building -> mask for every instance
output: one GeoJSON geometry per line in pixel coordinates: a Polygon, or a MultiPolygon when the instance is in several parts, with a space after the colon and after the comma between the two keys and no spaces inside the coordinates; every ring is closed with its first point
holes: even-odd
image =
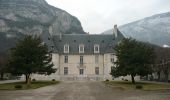
{"type": "Polygon", "coordinates": [[[111,69],[111,67],[115,67],[113,62],[117,60],[116,59],[114,48],[117,43],[124,38],[124,37],[119,30],[118,31],[116,24],[114,28],[113,34],[109,35],[99,34],[101,35],[81,34],[68,34],[52,36],[54,37],[47,40],[52,41],[48,43],[50,43],[53,54],[53,58],[52,60],[55,66],[54,67],[58,69],[57,72],[49,76],[39,75],[33,75],[32,78],[39,79],[43,79],[70,80],[99,80],[112,79],[112,76],[110,75],[111,69]]]}

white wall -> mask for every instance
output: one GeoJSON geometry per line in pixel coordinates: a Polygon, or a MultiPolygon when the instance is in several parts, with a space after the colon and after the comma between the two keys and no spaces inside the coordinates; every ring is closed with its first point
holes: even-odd
{"type": "MultiPolygon", "coordinates": [[[[105,77],[104,75],[105,79],[107,79],[111,80],[112,78],[111,74],[110,76],[111,68],[113,66],[115,66],[114,63],[111,62],[111,55],[114,53],[106,53],[108,54],[104,54],[104,73],[105,77]]],[[[114,61],[118,60],[117,59],[115,55],[114,56],[114,61]]]]}
{"type": "Polygon", "coordinates": [[[87,75],[95,75],[95,67],[99,67],[99,74],[102,74],[103,76],[103,55],[99,55],[99,63],[96,64],[95,61],[95,55],[83,55],[83,65],[84,66],[80,67],[80,55],[67,55],[68,57],[68,63],[64,63],[64,56],[66,55],[60,55],[60,75],[63,75],[64,73],[64,67],[68,67],[69,72],[67,73],[70,75],[79,75],[79,70],[80,68],[84,68],[84,74],[87,75]]]}

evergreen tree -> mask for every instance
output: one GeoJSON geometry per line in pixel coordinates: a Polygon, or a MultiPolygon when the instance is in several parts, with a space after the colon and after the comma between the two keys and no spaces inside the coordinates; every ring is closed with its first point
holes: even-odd
{"type": "Polygon", "coordinates": [[[11,49],[11,52],[9,62],[9,68],[11,73],[15,75],[25,75],[26,81],[27,84],[29,77],[30,79],[30,75],[34,73],[39,74],[45,74],[50,75],[51,73],[55,73],[56,69],[52,68],[53,67],[53,63],[51,62],[52,58],[52,53],[51,55],[48,51],[47,45],[43,44],[43,43],[40,38],[41,37],[33,36],[27,35],[29,36],[24,36],[26,37],[22,40],[19,40],[17,44],[16,43],[16,47],[11,49]]]}
{"type": "Polygon", "coordinates": [[[152,47],[148,44],[141,42],[135,40],[130,38],[124,38],[120,43],[116,45],[115,49],[117,58],[117,61],[115,62],[116,66],[115,68],[112,68],[111,75],[116,77],[121,76],[131,75],[132,81],[132,83],[135,83],[134,77],[137,75],[141,75],[142,76],[147,75],[152,73],[152,69],[151,66],[154,62],[154,51],[152,47]]]}

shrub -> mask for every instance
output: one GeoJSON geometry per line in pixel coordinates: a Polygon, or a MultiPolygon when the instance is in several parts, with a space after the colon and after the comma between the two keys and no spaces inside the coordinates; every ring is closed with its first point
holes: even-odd
{"type": "Polygon", "coordinates": [[[37,79],[32,79],[33,82],[37,81],[35,80],[37,79]]]}
{"type": "Polygon", "coordinates": [[[141,85],[136,85],[136,89],[142,89],[144,87],[141,85]]]}
{"type": "Polygon", "coordinates": [[[123,80],[126,81],[128,81],[128,79],[123,80]]]}
{"type": "Polygon", "coordinates": [[[106,79],[106,82],[109,82],[109,79],[106,79]]]}
{"type": "Polygon", "coordinates": [[[24,87],[21,85],[15,85],[15,89],[22,89],[24,87]]]}
{"type": "Polygon", "coordinates": [[[52,81],[57,81],[54,79],[52,79],[52,81]]]}

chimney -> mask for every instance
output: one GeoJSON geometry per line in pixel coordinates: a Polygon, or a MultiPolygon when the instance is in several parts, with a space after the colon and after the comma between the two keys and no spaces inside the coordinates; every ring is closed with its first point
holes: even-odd
{"type": "Polygon", "coordinates": [[[116,39],[118,35],[118,32],[117,25],[114,25],[113,34],[115,37],[116,39]]]}

